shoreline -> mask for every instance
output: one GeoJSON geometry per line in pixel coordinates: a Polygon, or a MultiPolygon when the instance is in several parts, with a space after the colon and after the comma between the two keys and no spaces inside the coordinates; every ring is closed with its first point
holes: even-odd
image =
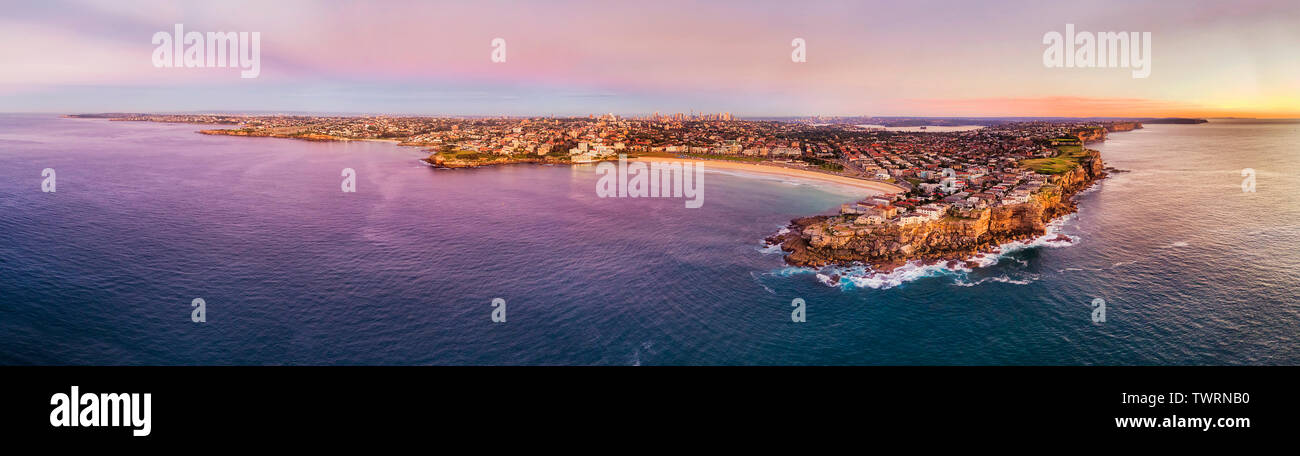
{"type": "MultiPolygon", "coordinates": [[[[899,193],[907,190],[888,183],[828,174],[814,171],[755,163],[745,163],[693,158],[643,157],[629,157],[628,161],[659,162],[675,162],[708,163],[708,168],[731,170],[821,182],[870,191],[869,196],[881,193],[899,193]]],[[[389,143],[405,147],[427,147],[403,143],[401,140],[372,138],[358,139],[349,138],[274,134],[248,134],[236,129],[211,129],[196,131],[205,135],[293,139],[320,142],[338,141],[343,142],[360,141],[389,143]]],[[[525,163],[546,163],[544,158],[540,161],[528,161],[497,163],[485,163],[479,166],[492,166],[525,163]]],[[[424,158],[424,161],[435,167],[440,166],[424,158]]],[[[571,166],[586,163],[570,163],[571,166]]]]}
{"type": "Polygon", "coordinates": [[[237,129],[208,129],[206,130],[198,130],[197,133],[206,135],[219,136],[250,137],[287,139],[293,139],[317,142],[352,142],[356,141],[367,142],[376,142],[391,143],[397,145],[402,145],[400,140],[385,138],[348,138],[329,135],[313,134],[302,135],[298,134],[267,133],[257,132],[249,132],[237,129]]]}
{"type": "MultiPolygon", "coordinates": [[[[911,265],[917,268],[972,269],[997,263],[987,261],[990,257],[996,259],[1006,252],[1007,247],[1019,244],[1051,243],[1066,240],[1068,245],[1073,243],[1069,236],[1055,232],[1052,228],[1077,212],[1074,198],[1108,177],[1098,151],[1090,150],[1090,159],[1069,172],[1053,176],[1050,182],[1059,188],[1058,192],[1042,193],[1032,202],[1018,205],[988,208],[976,221],[990,227],[973,238],[961,239],[943,245],[929,246],[931,251],[914,253],[911,239],[930,239],[929,233],[954,231],[946,219],[908,227],[893,225],[881,229],[866,229],[867,234],[856,232],[834,236],[843,241],[835,245],[817,245],[818,234],[808,238],[808,228],[825,229],[835,216],[812,216],[795,219],[779,233],[764,239],[767,245],[780,245],[787,265],[821,271],[831,268],[850,268],[863,265],[869,273],[867,277],[890,278],[901,268],[911,265]],[[991,225],[1003,226],[1007,221],[1027,226],[1010,230],[993,230],[991,225]],[[885,248],[880,242],[907,245],[907,250],[885,248]],[[1035,209],[1028,219],[1018,213],[1017,207],[1035,209]],[[992,223],[995,217],[1000,223],[992,223]]],[[[965,232],[971,226],[967,223],[959,226],[958,232],[965,232]]],[[[840,273],[829,277],[838,281],[840,273]]]]}
{"type": "Polygon", "coordinates": [[[872,191],[873,195],[879,193],[896,193],[906,191],[901,188],[887,183],[834,175],[813,171],[752,163],[742,163],[717,160],[706,160],[691,158],[642,157],[629,157],[628,161],[659,162],[674,162],[707,163],[706,168],[721,169],[771,175],[791,178],[817,181],[872,191]]]}
{"type": "Polygon", "coordinates": [[[940,274],[965,273],[999,264],[1005,256],[1025,249],[1042,247],[1053,248],[1071,247],[1078,242],[1078,237],[1065,234],[1059,231],[1068,220],[1078,212],[1071,212],[1054,218],[1048,222],[1044,234],[1014,238],[971,253],[967,257],[944,258],[919,258],[880,264],[865,262],[816,266],[788,265],[814,275],[820,283],[829,287],[842,288],[847,285],[866,288],[887,289],[915,280],[940,274]]]}

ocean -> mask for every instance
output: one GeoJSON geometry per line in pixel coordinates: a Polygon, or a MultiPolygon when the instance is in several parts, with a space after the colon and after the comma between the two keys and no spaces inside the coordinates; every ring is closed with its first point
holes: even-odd
{"type": "Polygon", "coordinates": [[[384,142],[326,142],[197,135],[202,126],[0,114],[0,364],[81,365],[273,365],[286,364],[515,365],[1173,365],[1300,364],[1300,177],[1300,122],[1221,120],[1199,125],[1149,125],[1094,146],[1118,172],[1077,197],[1080,211],[1053,226],[1071,242],[1025,242],[982,260],[988,266],[965,271],[918,267],[883,276],[860,271],[817,271],[789,267],[761,241],[796,217],[829,212],[863,193],[834,185],[731,172],[706,174],[704,207],[687,209],[680,198],[597,198],[595,167],[526,165],[442,171],[418,162],[425,152],[384,142]],[[343,168],[356,170],[356,193],[341,192],[343,168]],[[806,302],[806,323],[791,322],[792,300],[806,302]],[[194,299],[205,302],[206,323],[191,322],[194,299]],[[56,170],[55,192],[42,192],[45,168],[56,170]],[[505,300],[506,322],[492,322],[495,299],[505,300]],[[1255,192],[1242,191],[1245,168],[1254,169],[1255,192]],[[1093,301],[1105,300],[1105,322],[1094,322],[1093,301]]]}

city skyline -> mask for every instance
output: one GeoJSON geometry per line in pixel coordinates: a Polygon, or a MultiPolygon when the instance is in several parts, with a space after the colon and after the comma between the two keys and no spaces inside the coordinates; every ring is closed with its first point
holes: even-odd
{"type": "Polygon", "coordinates": [[[380,6],[294,2],[228,4],[78,1],[15,5],[0,22],[0,39],[21,44],[3,50],[10,69],[0,76],[0,103],[7,112],[176,112],[203,111],[375,113],[439,115],[581,116],[610,112],[622,115],[686,112],[729,112],[738,117],[788,116],[1081,117],[1300,117],[1300,61],[1292,44],[1300,38],[1300,16],[1283,1],[1262,1],[1223,5],[1195,2],[1197,6],[1104,2],[1091,9],[1023,2],[917,2],[910,5],[760,2],[695,4],[613,5],[591,2],[438,4],[392,3],[380,6]],[[243,80],[234,69],[223,68],[158,68],[150,63],[151,36],[178,24],[199,32],[260,32],[261,75],[243,80]],[[1043,34],[1064,31],[1067,23],[1082,31],[1152,33],[1151,75],[1134,79],[1127,68],[1047,68],[1043,63],[1043,34]],[[496,37],[508,43],[508,60],[496,64],[489,59],[496,37]],[[790,59],[793,38],[805,39],[807,62],[795,63],[790,59]]]}

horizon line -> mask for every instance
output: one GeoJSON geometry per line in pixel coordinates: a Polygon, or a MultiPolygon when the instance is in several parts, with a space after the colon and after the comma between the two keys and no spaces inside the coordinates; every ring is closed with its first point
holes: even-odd
{"type": "MultiPolygon", "coordinates": [[[[579,118],[598,117],[611,114],[622,117],[646,117],[656,114],[655,112],[622,113],[613,112],[576,114],[463,114],[362,111],[306,111],[284,110],[195,110],[173,111],[124,111],[5,111],[0,114],[43,114],[72,116],[83,115],[133,114],[172,115],[182,114],[197,115],[207,114],[220,115],[305,115],[349,117],[356,116],[388,116],[470,118],[537,118],[541,117],[562,118],[579,118]]],[[[734,120],[760,120],[776,118],[806,118],[849,119],[855,118],[872,119],[962,119],[985,120],[1036,119],[1070,119],[1093,120],[1111,119],[1130,120],[1157,119],[1199,119],[1280,120],[1300,120],[1300,117],[1222,116],[1111,116],[1086,115],[1076,116],[1042,115],[904,115],[892,114],[879,115],[857,114],[785,114],[739,115],[732,113],[734,120]]],[[[713,115],[726,113],[724,111],[710,112],[696,111],[696,115],[713,115]]],[[[679,113],[659,114],[666,117],[679,113]]]]}

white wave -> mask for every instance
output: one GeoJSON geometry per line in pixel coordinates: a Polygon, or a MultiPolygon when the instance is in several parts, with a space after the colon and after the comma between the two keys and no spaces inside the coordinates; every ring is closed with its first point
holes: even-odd
{"type": "Polygon", "coordinates": [[[815,276],[818,281],[828,286],[835,286],[836,282],[832,280],[830,276],[822,273],[819,273],[815,276]]]}
{"type": "Polygon", "coordinates": [[[970,282],[962,279],[958,279],[952,284],[956,286],[970,287],[989,282],[1006,283],[1018,285],[1026,285],[1033,282],[1037,278],[1027,279],[1013,279],[1006,275],[984,278],[974,282],[970,282]]]}
{"type": "MultiPolygon", "coordinates": [[[[781,249],[781,244],[776,244],[768,245],[766,239],[764,239],[759,241],[760,245],[755,249],[764,254],[773,254],[784,253],[781,249]]],[[[776,236],[783,236],[791,231],[788,226],[783,225],[775,235],[776,236]]]]}
{"type": "Polygon", "coordinates": [[[1137,259],[1128,261],[1122,261],[1113,263],[1109,268],[1105,267],[1100,267],[1094,268],[1090,267],[1086,268],[1073,267],[1069,267],[1057,270],[1058,273],[1073,272],[1102,272],[1121,267],[1138,263],[1137,259]]]}
{"type": "MultiPolygon", "coordinates": [[[[729,169],[721,170],[714,168],[709,168],[706,164],[705,171],[707,172],[754,180],[759,180],[783,184],[794,187],[807,187],[830,193],[860,197],[864,189],[853,185],[840,183],[818,179],[812,177],[806,178],[791,177],[768,173],[760,171],[748,172],[741,170],[733,170],[729,169]]],[[[868,190],[873,195],[881,192],[868,190]]]]}
{"type": "Polygon", "coordinates": [[[761,276],[764,275],[757,272],[751,272],[751,277],[755,283],[759,284],[762,288],[770,294],[774,295],[777,293],[772,289],[762,282],[761,276]]]}
{"type": "Polygon", "coordinates": [[[705,171],[709,173],[718,174],[749,179],[770,181],[773,182],[779,182],[794,185],[799,185],[802,183],[789,180],[779,176],[771,174],[758,172],[752,172],[736,171],[728,169],[723,170],[709,167],[706,164],[705,171]]]}
{"type": "Polygon", "coordinates": [[[763,245],[756,248],[760,253],[765,254],[778,254],[783,253],[783,251],[780,244],[773,244],[771,245],[763,245]]]}
{"type": "Polygon", "coordinates": [[[887,289],[895,287],[907,282],[915,281],[922,278],[939,276],[945,274],[970,272],[962,263],[955,263],[956,267],[950,267],[944,263],[939,263],[927,265],[914,261],[899,267],[888,273],[881,273],[871,272],[866,275],[854,275],[850,273],[841,277],[841,283],[846,282],[854,286],[878,289],[887,289]]]}
{"type": "Polygon", "coordinates": [[[816,270],[809,268],[793,266],[788,266],[772,272],[773,275],[784,277],[789,277],[797,275],[808,274],[817,272],[816,270]]]}
{"type": "Polygon", "coordinates": [[[1100,179],[1095,181],[1086,188],[1079,191],[1075,193],[1074,197],[1086,195],[1094,192],[1100,189],[1102,182],[1100,179]]]}
{"type": "MultiPolygon", "coordinates": [[[[825,285],[844,289],[859,288],[888,289],[923,278],[950,275],[955,277],[953,285],[972,286],[988,282],[1026,285],[1037,278],[1017,279],[1005,275],[983,279],[973,282],[966,281],[968,274],[974,270],[967,265],[972,263],[980,269],[998,264],[1001,260],[1016,252],[1032,248],[1059,248],[1071,246],[1079,241],[1080,237],[1061,233],[1061,229],[1073,214],[1055,219],[1048,224],[1043,235],[1026,241],[1014,241],[1000,245],[990,252],[981,253],[964,260],[939,262],[928,264],[918,261],[911,261],[886,273],[875,271],[865,266],[840,267],[832,266],[816,270],[808,268],[785,267],[774,274],[787,277],[797,274],[814,273],[817,280],[825,285]]],[[[1028,265],[1027,261],[1015,259],[1019,264],[1028,265]]]]}

